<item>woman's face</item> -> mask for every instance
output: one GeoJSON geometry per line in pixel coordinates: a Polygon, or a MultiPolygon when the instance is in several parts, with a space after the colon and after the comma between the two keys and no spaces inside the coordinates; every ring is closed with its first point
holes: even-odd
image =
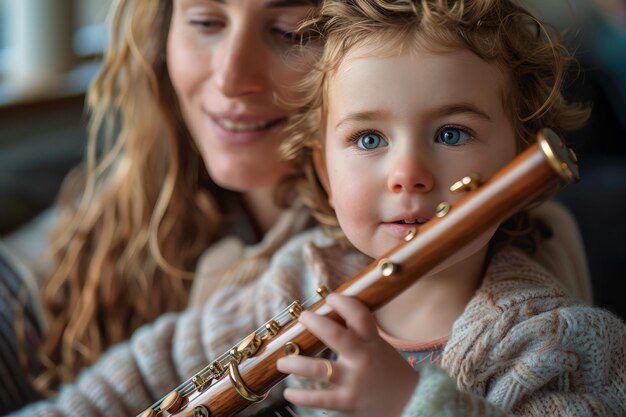
{"type": "Polygon", "coordinates": [[[284,137],[282,132],[288,113],[276,103],[276,96],[286,97],[292,87],[308,70],[308,66],[288,51],[300,41],[291,35],[299,22],[314,10],[316,1],[288,0],[173,0],[173,11],[167,46],[167,62],[169,74],[180,104],[184,120],[200,151],[209,173],[215,182],[223,187],[239,191],[246,191],[274,185],[289,169],[290,165],[281,159],[278,149],[284,137]]]}

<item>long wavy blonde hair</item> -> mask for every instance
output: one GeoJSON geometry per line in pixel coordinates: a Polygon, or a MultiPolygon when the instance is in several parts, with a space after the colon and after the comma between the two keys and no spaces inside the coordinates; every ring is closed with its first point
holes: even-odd
{"type": "Polygon", "coordinates": [[[117,0],[112,17],[112,33],[101,71],[90,88],[87,99],[90,121],[86,162],[80,171],[67,177],[59,202],[59,218],[53,233],[52,253],[54,266],[42,289],[42,300],[48,327],[40,355],[47,371],[34,382],[40,390],[73,379],[78,370],[94,361],[107,346],[125,339],[140,325],[151,321],[163,312],[180,310],[186,306],[190,287],[190,272],[200,254],[215,239],[219,223],[219,213],[210,190],[211,185],[203,163],[184,124],[168,74],[165,59],[166,42],[172,11],[172,0],[117,0]]]}
{"type": "MultiPolygon", "coordinates": [[[[314,170],[312,153],[315,148],[322,148],[326,125],[328,82],[349,51],[358,46],[380,47],[377,51],[387,55],[414,47],[419,47],[434,51],[467,49],[486,61],[496,63],[509,78],[505,107],[514,129],[520,151],[533,142],[536,133],[543,127],[549,127],[562,134],[582,126],[588,118],[589,109],[580,105],[567,103],[561,93],[566,77],[568,65],[574,60],[556,35],[513,0],[326,0],[316,16],[303,24],[300,30],[313,38],[320,38],[325,48],[315,67],[300,84],[301,96],[289,103],[296,111],[290,122],[288,138],[281,147],[286,157],[297,161],[304,168],[303,173],[291,179],[294,188],[298,190],[316,218],[330,234],[346,243],[327,195],[317,178],[314,170]]],[[[513,219],[516,224],[528,225],[525,220],[513,219]]]]}

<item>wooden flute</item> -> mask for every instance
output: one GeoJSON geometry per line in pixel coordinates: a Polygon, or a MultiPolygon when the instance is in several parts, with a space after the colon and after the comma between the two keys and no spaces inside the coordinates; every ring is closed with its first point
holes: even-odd
{"type": "MultiPolygon", "coordinates": [[[[404,241],[339,287],[335,292],[355,297],[374,310],[385,304],[482,233],[499,224],[550,190],[554,190],[562,183],[576,182],[579,178],[577,162],[574,154],[552,130],[544,129],[537,134],[537,141],[485,183],[478,186],[470,175],[452,186],[451,190],[467,192],[453,207],[444,204],[438,207],[437,215],[421,227],[418,233],[409,233],[404,241]]],[[[251,334],[175,390],[143,412],[140,417],[184,416],[203,417],[224,417],[233,415],[255,402],[261,401],[269,390],[287,376],[276,369],[275,362],[281,357],[294,354],[313,356],[321,352],[326,346],[297,322],[298,315],[306,309],[342,322],[341,318],[326,305],[324,300],[329,290],[320,286],[315,300],[304,303],[294,302],[282,313],[251,334]]]]}

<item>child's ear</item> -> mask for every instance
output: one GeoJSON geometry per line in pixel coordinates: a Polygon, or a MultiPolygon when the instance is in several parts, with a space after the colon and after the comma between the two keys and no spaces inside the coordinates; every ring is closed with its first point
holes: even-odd
{"type": "Polygon", "coordinates": [[[327,169],[325,161],[325,155],[323,149],[319,146],[315,146],[313,149],[313,161],[315,170],[318,177],[328,196],[330,206],[333,207],[331,190],[328,175],[327,169]]]}

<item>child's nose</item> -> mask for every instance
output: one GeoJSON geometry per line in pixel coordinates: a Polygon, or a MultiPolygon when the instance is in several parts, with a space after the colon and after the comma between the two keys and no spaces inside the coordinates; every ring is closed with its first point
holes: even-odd
{"type": "Polygon", "coordinates": [[[431,190],[433,186],[433,178],[426,166],[419,161],[415,156],[407,156],[395,160],[391,168],[388,178],[388,187],[390,191],[394,193],[407,192],[426,192],[431,190]]]}

